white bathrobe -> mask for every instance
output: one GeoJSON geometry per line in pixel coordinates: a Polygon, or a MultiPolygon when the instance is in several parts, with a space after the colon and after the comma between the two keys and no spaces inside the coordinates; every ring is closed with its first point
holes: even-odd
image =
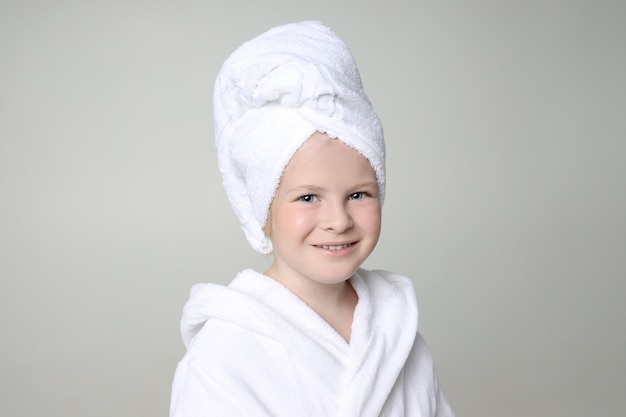
{"type": "Polygon", "coordinates": [[[389,416],[423,417],[428,416],[448,417],[454,415],[440,389],[428,348],[417,330],[418,312],[413,288],[409,278],[388,272],[359,269],[350,281],[359,297],[354,316],[351,339],[349,344],[326,322],[295,295],[275,280],[251,270],[243,270],[228,287],[210,284],[198,284],[192,288],[191,295],[184,309],[181,329],[187,352],[177,368],[172,391],[170,417],[249,416],[293,417],[314,416],[360,417],[389,416]]]}

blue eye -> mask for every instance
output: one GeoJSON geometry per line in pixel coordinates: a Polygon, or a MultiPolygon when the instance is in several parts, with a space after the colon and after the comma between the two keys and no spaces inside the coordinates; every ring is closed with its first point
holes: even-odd
{"type": "Polygon", "coordinates": [[[356,193],[352,193],[349,197],[349,200],[358,200],[363,199],[368,195],[364,192],[354,192],[356,193]]]}
{"type": "Polygon", "coordinates": [[[318,201],[318,197],[314,195],[308,194],[309,195],[304,195],[300,197],[299,196],[299,201],[306,203],[310,203],[318,201]]]}

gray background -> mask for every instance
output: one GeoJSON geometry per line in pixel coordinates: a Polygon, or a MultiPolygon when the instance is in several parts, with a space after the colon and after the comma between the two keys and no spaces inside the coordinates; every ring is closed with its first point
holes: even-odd
{"type": "Polygon", "coordinates": [[[173,370],[184,352],[177,325],[190,286],[196,282],[227,282],[243,267],[265,268],[271,260],[249,250],[222,190],[212,142],[211,96],[213,80],[223,60],[242,42],[276,24],[317,18],[331,25],[351,46],[368,92],[385,125],[388,148],[388,189],[382,240],[366,266],[395,270],[413,277],[421,306],[421,329],[431,347],[443,385],[458,416],[622,416],[626,407],[626,284],[626,5],[620,1],[322,1],[308,2],[278,1],[10,1],[0,2],[0,414],[4,416],[166,416],[173,370]]]}

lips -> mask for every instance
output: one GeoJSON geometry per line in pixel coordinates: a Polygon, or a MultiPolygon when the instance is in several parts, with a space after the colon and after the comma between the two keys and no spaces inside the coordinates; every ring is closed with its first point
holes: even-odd
{"type": "Polygon", "coordinates": [[[350,246],[354,244],[356,242],[351,242],[349,243],[333,245],[315,245],[316,247],[328,250],[340,250],[350,246]]]}

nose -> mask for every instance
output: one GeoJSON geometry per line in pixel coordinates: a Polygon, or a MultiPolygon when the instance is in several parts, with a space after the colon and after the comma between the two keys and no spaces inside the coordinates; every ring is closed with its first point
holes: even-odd
{"type": "Polygon", "coordinates": [[[320,224],[324,230],[335,233],[341,233],[352,228],[353,224],[352,217],[347,207],[345,202],[339,202],[331,203],[329,202],[324,209],[320,224]]]}

